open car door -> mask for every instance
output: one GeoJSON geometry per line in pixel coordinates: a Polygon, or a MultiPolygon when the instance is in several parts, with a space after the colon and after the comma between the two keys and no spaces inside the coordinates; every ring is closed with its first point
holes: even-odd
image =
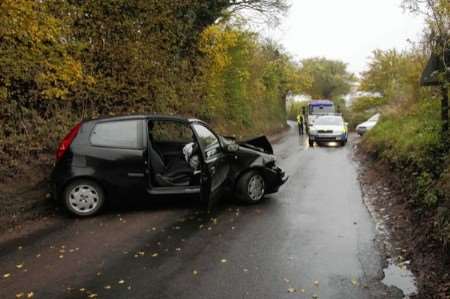
{"type": "Polygon", "coordinates": [[[226,156],[221,146],[218,136],[210,130],[207,126],[200,122],[193,122],[191,125],[200,147],[202,154],[203,161],[202,166],[201,189],[201,195],[202,201],[207,202],[208,206],[208,210],[211,210],[224,193],[226,180],[229,172],[229,165],[226,160],[226,156]]]}

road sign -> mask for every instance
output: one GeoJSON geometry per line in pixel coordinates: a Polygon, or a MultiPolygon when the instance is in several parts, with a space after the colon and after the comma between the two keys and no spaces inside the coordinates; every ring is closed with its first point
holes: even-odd
{"type": "MultiPolygon", "coordinates": [[[[445,66],[442,61],[441,58],[433,54],[430,58],[422,74],[420,82],[421,86],[435,86],[442,85],[444,82],[439,78],[438,74],[446,71],[445,66]]],[[[445,63],[449,69],[450,59],[450,50],[445,50],[445,63]]],[[[447,81],[450,81],[450,71],[447,69],[447,81]]]]}

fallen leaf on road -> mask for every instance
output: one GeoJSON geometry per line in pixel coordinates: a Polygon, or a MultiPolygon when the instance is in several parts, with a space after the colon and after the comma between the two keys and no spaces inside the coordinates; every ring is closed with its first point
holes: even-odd
{"type": "Polygon", "coordinates": [[[3,278],[8,278],[12,275],[9,273],[5,273],[4,275],[3,273],[3,278]]]}

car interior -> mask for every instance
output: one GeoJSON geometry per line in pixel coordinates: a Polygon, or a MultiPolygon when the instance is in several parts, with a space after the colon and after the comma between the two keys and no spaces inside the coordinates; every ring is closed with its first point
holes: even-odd
{"type": "Polygon", "coordinates": [[[151,185],[157,187],[199,186],[199,172],[196,168],[197,164],[193,161],[199,161],[200,151],[191,128],[186,124],[181,122],[152,120],[148,122],[149,146],[149,158],[151,169],[151,185]],[[188,154],[184,149],[189,149],[188,154]]]}

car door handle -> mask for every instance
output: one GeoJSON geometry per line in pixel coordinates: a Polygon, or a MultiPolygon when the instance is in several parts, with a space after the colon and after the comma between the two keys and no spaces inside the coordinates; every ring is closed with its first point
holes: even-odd
{"type": "Polygon", "coordinates": [[[213,167],[210,167],[210,171],[211,175],[214,175],[216,171],[216,167],[215,166],[211,166],[213,167]]]}

